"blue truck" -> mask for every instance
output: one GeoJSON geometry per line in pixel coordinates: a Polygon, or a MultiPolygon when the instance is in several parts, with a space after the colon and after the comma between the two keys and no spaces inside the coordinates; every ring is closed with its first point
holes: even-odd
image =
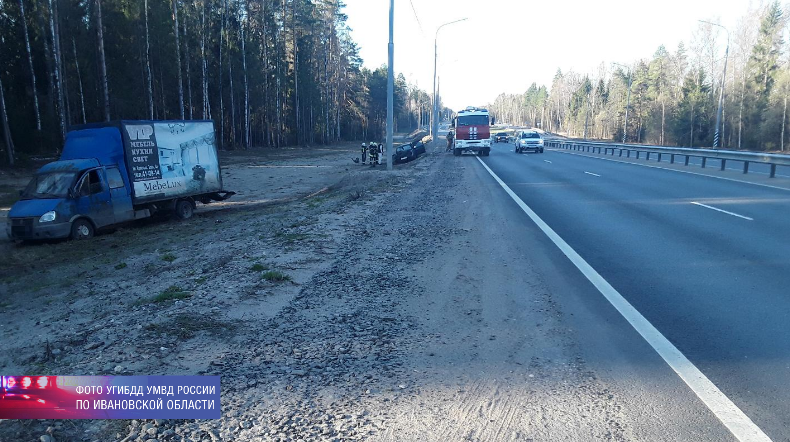
{"type": "Polygon", "coordinates": [[[9,212],[6,229],[8,237],[14,240],[42,240],[62,238],[83,239],[91,238],[97,230],[150,216],[158,212],[168,212],[180,219],[190,219],[198,201],[205,204],[226,199],[235,193],[223,190],[213,121],[130,121],[124,121],[75,126],[68,132],[59,160],[45,165],[38,170],[9,212]]]}

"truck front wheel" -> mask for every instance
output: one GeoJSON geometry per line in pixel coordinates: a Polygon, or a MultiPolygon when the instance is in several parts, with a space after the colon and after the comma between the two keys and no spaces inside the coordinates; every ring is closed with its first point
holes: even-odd
{"type": "Polygon", "coordinates": [[[456,147],[453,151],[454,156],[460,156],[461,154],[461,150],[457,148],[456,147]]]}
{"type": "Polygon", "coordinates": [[[194,208],[191,202],[186,200],[180,200],[176,203],[175,212],[175,216],[181,220],[185,220],[191,218],[193,214],[194,208]]]}
{"type": "Polygon", "coordinates": [[[91,239],[94,235],[95,231],[93,226],[89,220],[81,218],[76,220],[72,223],[71,232],[71,239],[78,240],[91,239]]]}

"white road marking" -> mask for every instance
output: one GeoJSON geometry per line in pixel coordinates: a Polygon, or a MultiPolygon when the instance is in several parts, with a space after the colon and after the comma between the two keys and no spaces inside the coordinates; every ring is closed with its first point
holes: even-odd
{"type": "Polygon", "coordinates": [[[693,172],[685,170],[673,169],[645,164],[623,161],[607,158],[597,157],[569,152],[557,149],[550,149],[551,152],[566,154],[607,161],[624,164],[634,165],[651,168],[689,174],[699,176],[746,184],[747,184],[784,191],[790,191],[790,188],[786,188],[770,185],[745,181],[729,178],[693,172]]]}
{"type": "Polygon", "coordinates": [[[716,211],[723,213],[740,218],[747,220],[752,221],[755,219],[748,217],[735,213],[711,206],[697,202],[691,202],[691,204],[692,204],[710,209],[716,211]]]}
{"type": "Polygon", "coordinates": [[[546,160],[542,160],[547,163],[552,164],[552,161],[546,160]]]}
{"type": "Polygon", "coordinates": [[[768,436],[687,358],[643,316],[612,286],[507,186],[483,161],[477,158],[488,172],[525,213],[547,236],[649,344],[739,441],[772,441],[768,436]]]}
{"type": "Polygon", "coordinates": [[[598,177],[602,176],[601,175],[585,171],[584,173],[590,175],[598,177]]]}

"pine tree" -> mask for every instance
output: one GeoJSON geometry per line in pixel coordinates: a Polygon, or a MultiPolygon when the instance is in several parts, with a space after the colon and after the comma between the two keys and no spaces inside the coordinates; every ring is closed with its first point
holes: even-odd
{"type": "Polygon", "coordinates": [[[15,150],[10,128],[8,121],[8,117],[2,80],[0,77],[0,120],[2,120],[2,124],[4,137],[5,147],[9,166],[13,166],[15,162],[15,150]]]}
{"type": "Polygon", "coordinates": [[[748,68],[752,75],[747,81],[747,88],[752,99],[747,101],[746,120],[746,139],[755,147],[765,148],[764,134],[770,129],[765,124],[767,107],[778,69],[778,62],[782,44],[781,33],[784,24],[783,15],[779,2],[775,1],[767,9],[762,19],[756,44],[753,48],[748,64],[748,68]]]}
{"type": "Polygon", "coordinates": [[[31,89],[33,98],[36,122],[36,129],[40,131],[41,129],[41,120],[38,97],[36,76],[34,67],[27,21],[24,6],[24,0],[19,0],[20,13],[21,23],[22,23],[28,62],[30,71],[31,89]]]}
{"type": "Polygon", "coordinates": [[[104,41],[104,27],[102,17],[101,4],[101,0],[95,0],[96,14],[96,22],[98,49],[99,56],[100,78],[104,102],[104,117],[105,121],[110,121],[110,103],[108,77],[104,41]]]}

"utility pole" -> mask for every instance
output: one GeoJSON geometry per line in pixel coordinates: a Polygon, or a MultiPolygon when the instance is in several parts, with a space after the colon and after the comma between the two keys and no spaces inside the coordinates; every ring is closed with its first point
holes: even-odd
{"type": "Polygon", "coordinates": [[[386,140],[387,170],[393,170],[392,158],[393,152],[393,116],[394,112],[393,108],[394,102],[394,47],[393,38],[394,16],[394,0],[390,0],[389,23],[388,65],[387,100],[387,115],[386,140]]]}
{"type": "Polygon", "coordinates": [[[720,129],[722,129],[723,100],[724,96],[724,90],[726,82],[726,76],[728,57],[729,46],[730,40],[729,31],[722,25],[702,20],[698,20],[702,23],[704,23],[724,29],[727,35],[727,43],[725,53],[724,71],[723,71],[720,91],[714,135],[713,148],[720,147],[720,136],[720,129]]]}
{"type": "Polygon", "coordinates": [[[431,114],[431,129],[430,133],[433,141],[436,141],[436,138],[438,130],[438,112],[437,89],[437,77],[438,41],[438,32],[445,26],[467,20],[467,18],[463,18],[461,19],[445,23],[438,27],[435,34],[435,53],[434,66],[433,89],[433,110],[431,114]]]}
{"type": "Polygon", "coordinates": [[[622,138],[622,143],[625,144],[627,137],[628,117],[628,113],[630,105],[630,99],[632,80],[632,72],[631,67],[627,66],[617,63],[612,64],[626,68],[628,71],[628,87],[626,108],[625,109],[624,130],[622,138]]]}
{"type": "MultiPolygon", "coordinates": [[[[440,83],[440,78],[441,77],[437,76],[436,89],[436,103],[438,103],[440,100],[441,102],[440,83]]],[[[437,118],[437,128],[438,126],[438,119],[440,119],[441,118],[437,118]]],[[[438,104],[437,104],[437,108],[438,108],[438,104]]],[[[438,112],[437,115],[438,117],[438,112]]]]}

